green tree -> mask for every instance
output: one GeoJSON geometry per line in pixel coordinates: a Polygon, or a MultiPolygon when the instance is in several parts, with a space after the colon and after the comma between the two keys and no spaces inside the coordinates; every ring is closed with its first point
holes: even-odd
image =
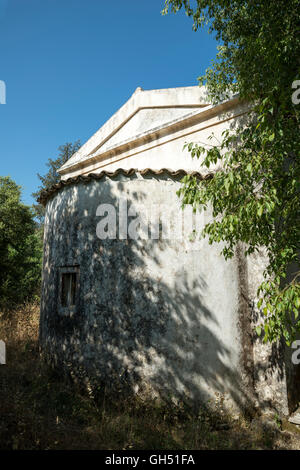
{"type": "MultiPolygon", "coordinates": [[[[187,15],[192,18],[194,30],[206,25],[219,42],[218,53],[211,66],[199,80],[201,84],[206,84],[212,102],[217,103],[235,93],[252,106],[247,125],[223,133],[222,141],[217,144],[212,140],[209,149],[195,143],[187,144],[193,158],[201,158],[201,166],[205,168],[222,160],[222,167],[211,180],[200,182],[192,177],[185,177],[179,193],[183,200],[183,204],[192,204],[195,210],[212,208],[214,219],[203,229],[203,236],[207,236],[210,243],[224,241],[223,255],[227,258],[232,257],[236,243],[243,242],[246,247],[244,252],[248,255],[265,246],[269,260],[259,292],[258,306],[265,315],[263,325],[265,341],[273,341],[283,337],[289,346],[300,328],[299,308],[300,304],[299,263],[300,223],[299,211],[300,179],[300,105],[295,92],[296,87],[300,88],[300,32],[298,9],[299,3],[295,0],[236,0],[197,0],[192,3],[188,0],[166,0],[163,14],[184,9],[187,15]]],[[[256,332],[262,332],[259,326],[256,332]]]]}
{"type": "MultiPolygon", "coordinates": [[[[81,145],[79,139],[73,143],[66,143],[58,147],[59,154],[56,159],[49,158],[46,164],[49,169],[47,173],[43,176],[38,173],[37,175],[41,183],[41,184],[36,192],[32,193],[32,196],[36,199],[38,199],[42,192],[55,184],[60,181],[60,176],[58,170],[66,161],[70,159],[73,154],[79,149],[81,145]]],[[[33,205],[35,212],[37,218],[42,225],[44,219],[45,209],[42,205],[38,203],[33,205]]]]}
{"type": "Polygon", "coordinates": [[[15,306],[39,294],[41,275],[42,245],[36,222],[34,220],[34,214],[32,208],[21,203],[21,188],[12,180],[8,177],[0,177],[0,308],[5,310],[15,306]]]}

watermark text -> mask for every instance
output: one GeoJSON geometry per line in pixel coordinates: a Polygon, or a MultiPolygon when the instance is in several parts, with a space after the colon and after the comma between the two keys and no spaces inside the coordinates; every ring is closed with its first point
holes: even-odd
{"type": "Polygon", "coordinates": [[[6,85],[4,81],[2,80],[0,80],[0,104],[6,104],[6,85]]]}
{"type": "Polygon", "coordinates": [[[203,243],[203,240],[197,231],[204,226],[204,212],[193,212],[192,206],[186,206],[183,211],[179,202],[176,207],[165,204],[154,204],[146,205],[139,203],[134,204],[125,198],[120,198],[116,205],[112,204],[101,204],[97,207],[96,216],[100,218],[96,227],[96,234],[98,238],[102,240],[109,239],[115,239],[124,240],[128,239],[137,240],[188,240],[191,242],[203,243]]]}
{"type": "Polygon", "coordinates": [[[2,340],[0,340],[0,365],[5,365],[6,363],[6,345],[4,341],[2,340]]]}
{"type": "Polygon", "coordinates": [[[292,344],[292,349],[296,349],[295,350],[292,355],[292,363],[296,365],[300,364],[300,340],[295,340],[292,344]]]}
{"type": "Polygon", "coordinates": [[[294,82],[293,80],[292,87],[293,89],[297,89],[292,93],[292,103],[296,105],[298,105],[300,102],[300,80],[295,80],[294,82]]]}

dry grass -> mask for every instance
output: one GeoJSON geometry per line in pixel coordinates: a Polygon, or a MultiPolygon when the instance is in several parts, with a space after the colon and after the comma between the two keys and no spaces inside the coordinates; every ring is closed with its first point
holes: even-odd
{"type": "Polygon", "coordinates": [[[211,449],[300,449],[300,435],[294,430],[281,432],[275,424],[269,427],[252,424],[243,419],[235,421],[227,417],[200,412],[197,416],[189,410],[130,400],[118,400],[117,404],[107,397],[96,400],[81,391],[73,384],[60,376],[40,359],[37,342],[39,311],[38,305],[29,305],[5,316],[0,314],[0,338],[7,342],[7,364],[0,366],[0,449],[132,449],[168,449],[172,450],[211,449]]]}

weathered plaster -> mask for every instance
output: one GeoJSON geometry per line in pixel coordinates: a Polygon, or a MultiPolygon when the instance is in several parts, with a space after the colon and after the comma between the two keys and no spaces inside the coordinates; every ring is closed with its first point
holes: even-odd
{"type": "MultiPolygon", "coordinates": [[[[48,201],[45,225],[44,271],[41,316],[41,344],[44,350],[61,365],[79,374],[80,364],[88,373],[89,377],[98,378],[109,386],[121,377],[136,391],[147,387],[154,393],[169,394],[176,397],[188,397],[194,401],[215,399],[218,393],[224,395],[226,403],[231,406],[241,405],[249,402],[248,383],[243,370],[241,332],[239,328],[239,272],[237,260],[226,262],[220,254],[220,246],[210,246],[205,240],[193,249],[193,242],[177,240],[99,240],[96,235],[96,226],[99,219],[96,215],[97,206],[103,202],[117,204],[120,197],[126,197],[135,204],[146,208],[154,203],[178,208],[176,192],[180,183],[167,175],[144,178],[135,175],[130,177],[124,176],[65,187],[48,201]],[[70,318],[59,314],[57,289],[59,266],[80,265],[80,298],[77,312],[70,318]]],[[[203,224],[210,215],[201,218],[203,224]]]]}

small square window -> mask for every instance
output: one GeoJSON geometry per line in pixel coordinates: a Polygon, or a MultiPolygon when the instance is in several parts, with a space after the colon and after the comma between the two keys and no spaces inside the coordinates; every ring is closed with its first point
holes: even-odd
{"type": "Polygon", "coordinates": [[[68,267],[59,267],[59,294],[58,298],[59,304],[59,312],[64,315],[70,314],[75,312],[78,301],[79,281],[79,266],[72,266],[68,267]]]}

